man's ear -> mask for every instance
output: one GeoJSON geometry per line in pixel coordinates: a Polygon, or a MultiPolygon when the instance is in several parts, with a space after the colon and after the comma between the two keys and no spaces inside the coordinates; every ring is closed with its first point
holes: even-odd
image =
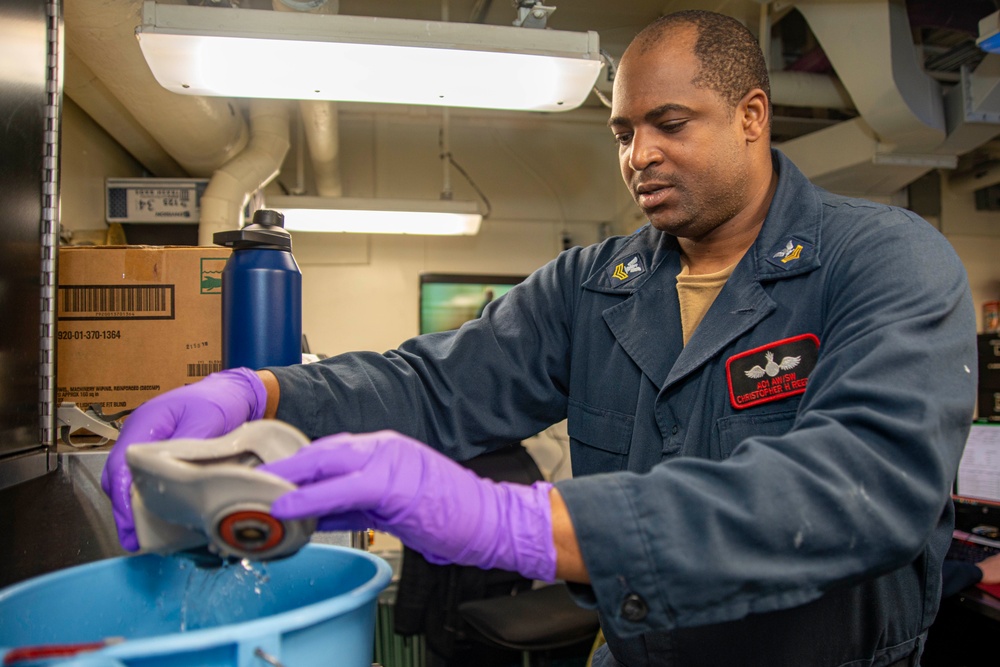
{"type": "Polygon", "coordinates": [[[743,130],[748,143],[753,143],[764,137],[769,135],[771,108],[767,97],[762,89],[754,88],[747,93],[737,106],[737,113],[741,120],[743,130]]]}

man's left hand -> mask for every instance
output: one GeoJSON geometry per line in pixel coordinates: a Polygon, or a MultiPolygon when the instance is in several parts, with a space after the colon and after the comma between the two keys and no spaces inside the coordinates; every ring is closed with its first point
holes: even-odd
{"type": "Polygon", "coordinates": [[[417,440],[389,431],[355,435],[343,434],[322,438],[288,458],[258,467],[300,486],[274,501],[271,512],[278,519],[317,517],[320,530],[355,530],[373,528],[394,534],[433,563],[471,565],[485,569],[498,568],[518,572],[528,578],[549,581],[555,580],[556,554],[553,542],[549,493],[552,485],[544,481],[528,486],[485,480],[417,440]]]}

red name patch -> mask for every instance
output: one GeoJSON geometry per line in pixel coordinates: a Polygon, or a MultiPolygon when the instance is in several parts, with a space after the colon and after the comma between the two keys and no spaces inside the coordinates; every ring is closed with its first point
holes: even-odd
{"type": "Polygon", "coordinates": [[[818,357],[819,340],[814,334],[804,334],[778,341],[735,355],[727,360],[726,368],[731,404],[735,409],[742,409],[763,403],[784,399],[805,392],[810,374],[814,368],[818,357]]]}

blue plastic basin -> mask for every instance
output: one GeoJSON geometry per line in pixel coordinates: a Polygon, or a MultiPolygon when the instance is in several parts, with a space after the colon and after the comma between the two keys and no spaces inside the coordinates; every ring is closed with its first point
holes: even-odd
{"type": "Polygon", "coordinates": [[[260,652],[288,667],[335,665],[345,667],[371,667],[378,593],[390,583],[391,568],[383,559],[358,549],[312,543],[290,558],[245,568],[236,563],[216,570],[199,569],[187,558],[146,555],[108,559],[47,574],[0,590],[0,656],[7,657],[12,649],[36,645],[92,643],[116,637],[124,640],[59,663],[63,665],[165,667],[179,665],[189,666],[264,667],[269,664],[260,652]]]}

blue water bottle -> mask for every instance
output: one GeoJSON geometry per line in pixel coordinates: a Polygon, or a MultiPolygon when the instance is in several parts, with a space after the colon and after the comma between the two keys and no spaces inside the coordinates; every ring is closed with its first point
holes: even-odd
{"type": "Polygon", "coordinates": [[[234,249],[222,273],[222,368],[248,367],[255,370],[268,366],[283,366],[301,363],[302,337],[301,310],[301,272],[291,252],[291,235],[283,228],[284,220],[282,213],[271,210],[257,210],[251,223],[238,230],[218,232],[213,235],[214,243],[234,249]]]}

